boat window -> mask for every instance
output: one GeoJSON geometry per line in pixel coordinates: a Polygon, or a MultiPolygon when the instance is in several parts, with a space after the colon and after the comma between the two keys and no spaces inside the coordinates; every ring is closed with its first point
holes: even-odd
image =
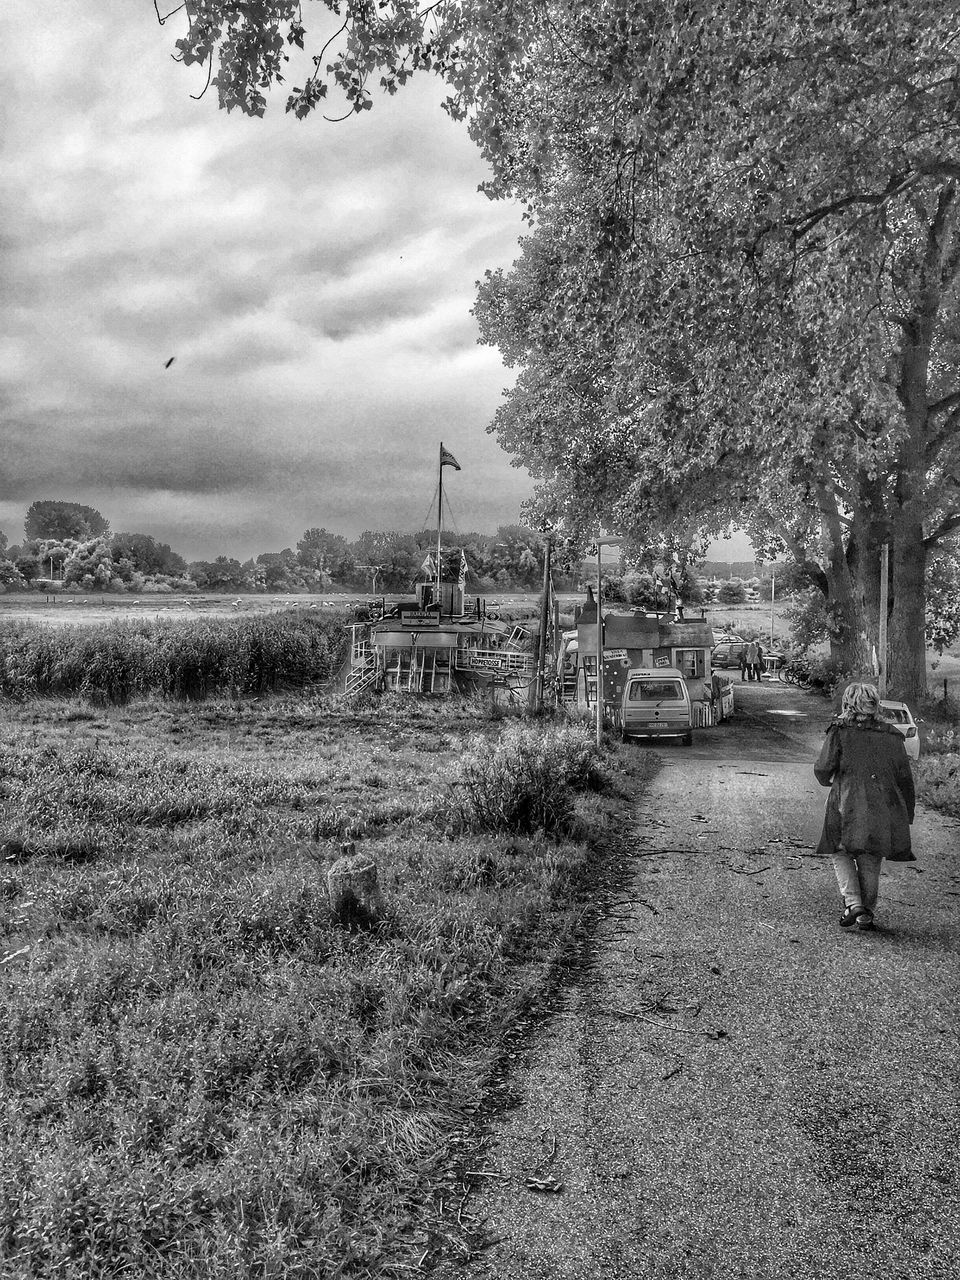
{"type": "Polygon", "coordinates": [[[635,679],[630,682],[627,696],[629,701],[682,701],[684,697],[683,687],[680,681],[673,679],[635,679]]]}

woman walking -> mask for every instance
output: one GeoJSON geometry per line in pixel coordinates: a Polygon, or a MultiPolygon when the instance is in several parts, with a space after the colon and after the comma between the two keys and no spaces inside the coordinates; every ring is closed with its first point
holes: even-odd
{"type": "Polygon", "coordinates": [[[823,831],[817,851],[821,856],[830,856],[844,904],[839,924],[846,928],[855,924],[860,931],[873,929],[882,860],[913,861],[910,832],[916,806],[913,776],[901,734],[880,716],[879,692],[874,684],[851,683],[844,692],[840,712],[831,723],[813,772],[820,784],[831,788],[827,803],[823,831]]]}

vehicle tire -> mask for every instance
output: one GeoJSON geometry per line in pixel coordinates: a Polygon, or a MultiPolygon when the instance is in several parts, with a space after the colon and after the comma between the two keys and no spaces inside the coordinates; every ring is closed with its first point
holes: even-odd
{"type": "Polygon", "coordinates": [[[692,745],[692,733],[688,731],[688,732],[683,735],[682,742],[683,745],[688,747],[692,745]]]}

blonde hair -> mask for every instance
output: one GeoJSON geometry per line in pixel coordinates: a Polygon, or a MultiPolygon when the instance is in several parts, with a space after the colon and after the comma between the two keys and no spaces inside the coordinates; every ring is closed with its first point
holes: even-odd
{"type": "Polygon", "coordinates": [[[838,719],[844,723],[861,722],[879,717],[880,709],[880,700],[877,686],[866,682],[852,682],[843,692],[840,712],[838,719]]]}

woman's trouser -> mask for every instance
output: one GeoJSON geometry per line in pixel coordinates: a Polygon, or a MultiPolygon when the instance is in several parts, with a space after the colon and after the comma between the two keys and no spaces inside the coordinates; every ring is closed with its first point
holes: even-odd
{"type": "Polygon", "coordinates": [[[876,905],[878,894],[882,857],[878,855],[840,851],[832,859],[838,885],[846,907],[862,907],[872,914],[876,905]]]}

